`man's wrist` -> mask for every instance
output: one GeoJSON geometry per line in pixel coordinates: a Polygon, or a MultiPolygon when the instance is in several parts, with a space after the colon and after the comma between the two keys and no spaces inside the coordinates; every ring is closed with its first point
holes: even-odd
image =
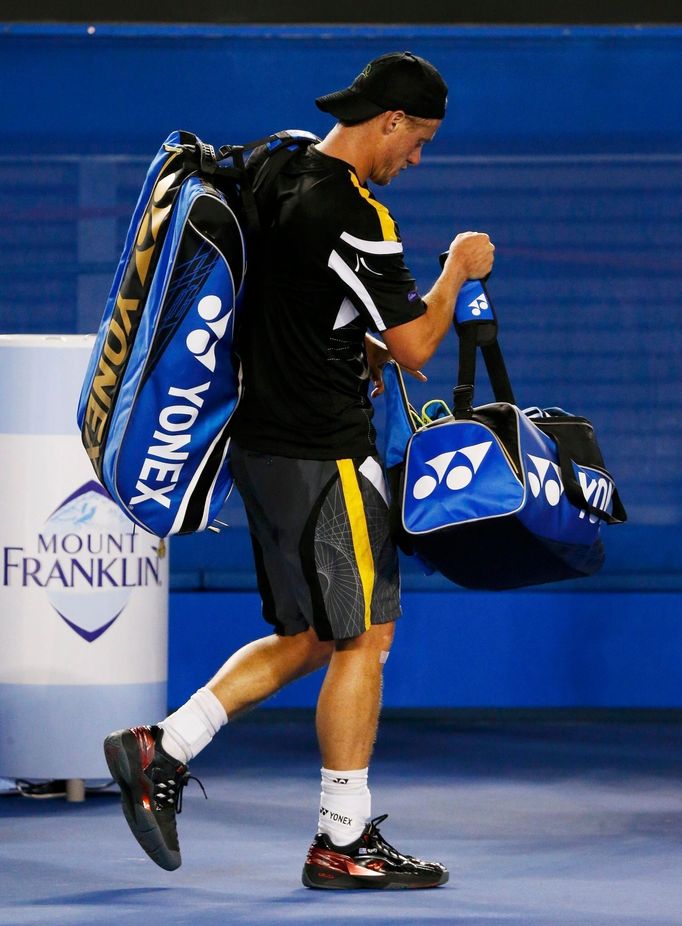
{"type": "Polygon", "coordinates": [[[462,286],[469,278],[467,273],[462,263],[456,255],[451,253],[446,261],[440,278],[443,284],[451,290],[454,300],[456,298],[462,286]]]}

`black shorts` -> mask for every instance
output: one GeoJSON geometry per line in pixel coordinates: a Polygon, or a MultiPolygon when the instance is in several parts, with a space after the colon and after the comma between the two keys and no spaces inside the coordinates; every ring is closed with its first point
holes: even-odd
{"type": "Polygon", "coordinates": [[[394,621],[400,614],[398,556],[389,531],[387,496],[382,469],[377,459],[326,461],[294,459],[240,449],[231,444],[232,471],[247,513],[264,616],[280,635],[294,635],[313,626],[320,640],[336,640],[357,637],[373,624],[394,621]]]}

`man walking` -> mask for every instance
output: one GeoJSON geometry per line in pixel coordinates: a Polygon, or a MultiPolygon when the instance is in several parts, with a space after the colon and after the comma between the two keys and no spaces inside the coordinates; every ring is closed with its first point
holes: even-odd
{"type": "MultiPolygon", "coordinates": [[[[397,553],[388,528],[387,492],[376,449],[368,384],[382,391],[381,366],[390,357],[414,373],[431,357],[450,326],[457,293],[467,279],[484,277],[491,270],[494,249],[486,234],[465,231],[453,240],[441,275],[423,297],[405,264],[399,230],[389,211],[373,195],[366,182],[384,186],[408,166],[416,166],[445,114],[447,87],[435,67],[407,51],[385,55],[370,62],[349,88],[319,98],[316,105],[339,120],[323,141],[294,156],[278,175],[266,201],[257,202],[265,224],[257,252],[252,258],[238,344],[243,366],[244,393],[232,425],[232,467],[247,513],[264,616],[275,632],[240,649],[183,707],[157,725],[116,732],[104,741],[109,768],[120,786],[125,817],[140,844],[159,865],[172,870],[181,864],[174,816],[190,762],[221,728],[295,679],[327,665],[315,716],[323,768],[318,829],[303,868],[303,883],[315,889],[433,887],[448,881],[447,868],[397,851],[384,840],[371,813],[368,769],[379,717],[382,673],[400,611],[397,553]]],[[[257,168],[259,152],[249,164],[257,168]]]]}

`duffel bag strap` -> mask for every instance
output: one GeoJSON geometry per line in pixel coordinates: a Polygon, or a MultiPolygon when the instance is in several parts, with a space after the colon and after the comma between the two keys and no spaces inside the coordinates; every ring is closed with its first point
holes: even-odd
{"type": "MultiPolygon", "coordinates": [[[[458,382],[453,392],[453,405],[455,418],[470,418],[473,411],[477,348],[481,348],[488,375],[496,401],[516,404],[513,391],[497,336],[498,328],[495,310],[486,285],[487,280],[470,280],[463,285],[457,299],[453,320],[459,340],[458,382]]],[[[441,266],[447,256],[446,251],[441,257],[441,266]]]]}
{"type": "Polygon", "coordinates": [[[496,401],[516,404],[513,391],[499,343],[496,338],[492,343],[480,345],[478,331],[474,322],[473,324],[456,326],[459,339],[458,383],[453,392],[453,405],[456,418],[471,418],[473,407],[477,347],[480,346],[488,375],[496,401]]]}
{"type": "Polygon", "coordinates": [[[456,419],[471,418],[473,413],[473,402],[476,366],[477,334],[474,325],[460,329],[456,328],[459,339],[459,358],[457,383],[453,391],[453,411],[456,419]]]}
{"type": "Polygon", "coordinates": [[[557,454],[563,487],[567,498],[575,507],[597,517],[608,524],[621,524],[627,520],[627,515],[612,477],[606,473],[614,484],[611,501],[612,505],[612,514],[596,507],[586,500],[582,489],[575,476],[572,459],[563,442],[562,437],[556,430],[552,430],[550,435],[557,445],[557,454]]]}
{"type": "Polygon", "coordinates": [[[516,401],[498,340],[495,336],[495,340],[488,344],[482,345],[481,350],[496,401],[515,405],[516,401]]]}

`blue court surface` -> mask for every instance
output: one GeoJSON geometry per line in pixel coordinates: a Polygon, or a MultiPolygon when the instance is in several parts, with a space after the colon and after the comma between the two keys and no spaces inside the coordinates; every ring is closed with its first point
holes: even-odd
{"type": "Polygon", "coordinates": [[[316,822],[318,759],[310,714],[270,710],[229,726],[195,761],[191,770],[203,780],[210,800],[205,801],[196,783],[190,783],[179,825],[184,862],[178,872],[164,872],[147,859],[127,831],[115,794],[101,793],[80,804],[7,795],[0,798],[0,923],[4,926],[126,924],[323,924],[376,923],[407,926],[436,923],[508,926],[674,926],[682,923],[682,727],[676,723],[519,722],[463,719],[458,715],[392,714],[383,719],[371,777],[375,813],[391,813],[381,832],[401,850],[448,863],[452,878],[446,887],[425,892],[314,892],[301,887],[299,872],[316,822]]]}

